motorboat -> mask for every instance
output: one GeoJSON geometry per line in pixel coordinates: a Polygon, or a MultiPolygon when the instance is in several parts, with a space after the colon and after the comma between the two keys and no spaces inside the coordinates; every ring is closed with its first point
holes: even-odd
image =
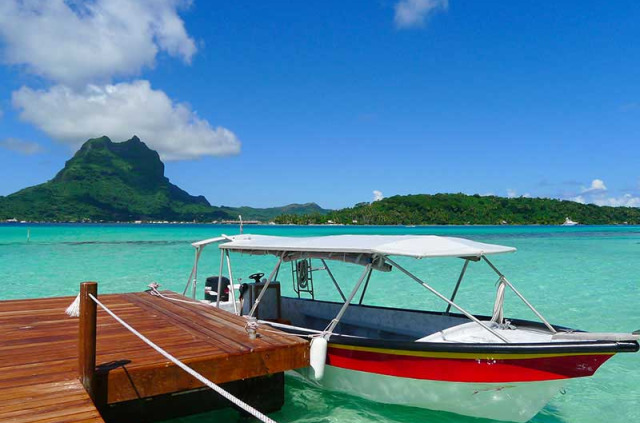
{"type": "MultiPolygon", "coordinates": [[[[280,329],[292,335],[310,338],[310,367],[298,370],[307,379],[325,388],[385,403],[417,407],[497,420],[523,422],[530,420],[572,379],[591,376],[605,362],[617,353],[637,352],[639,333],[591,333],[551,324],[517,289],[492,261],[494,255],[516,252],[513,247],[483,243],[461,238],[423,235],[338,235],[315,237],[287,237],[243,234],[213,238],[195,243],[195,262],[184,293],[196,297],[199,258],[206,245],[217,244],[220,251],[219,275],[207,278],[204,297],[213,305],[247,317],[248,327],[255,331],[280,329]],[[428,311],[366,304],[372,274],[393,272],[401,273],[408,283],[416,283],[443,302],[443,309],[428,311]],[[497,288],[491,314],[475,316],[457,302],[456,298],[468,268],[474,265],[486,265],[497,275],[497,288]],[[447,296],[409,269],[409,261],[445,257],[461,258],[461,271],[447,296]],[[271,256],[275,263],[268,276],[261,272],[251,274],[251,284],[234,280],[231,259],[271,256]],[[533,321],[503,316],[506,291],[511,292],[531,310],[538,320],[533,321]],[[328,265],[338,266],[337,261],[357,268],[359,276],[350,290],[344,290],[328,265]],[[320,298],[319,281],[322,277],[327,281],[321,286],[334,288],[336,301],[320,298]],[[293,296],[281,295],[281,284],[288,275],[291,279],[293,296]]],[[[402,279],[392,278],[393,289],[402,289],[402,279]]]]}
{"type": "Polygon", "coordinates": [[[567,216],[564,222],[561,226],[575,226],[579,223],[572,220],[568,217],[567,216]]]}

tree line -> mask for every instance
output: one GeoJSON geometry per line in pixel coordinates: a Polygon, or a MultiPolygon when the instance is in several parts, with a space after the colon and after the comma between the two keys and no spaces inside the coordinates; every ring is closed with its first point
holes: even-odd
{"type": "Polygon", "coordinates": [[[463,225],[532,224],[551,225],[562,224],[567,217],[582,224],[596,225],[603,224],[640,224],[640,208],[600,206],[592,204],[583,204],[571,201],[543,198],[509,198],[493,196],[468,195],[460,194],[424,194],[400,196],[394,196],[370,203],[359,203],[352,207],[333,211],[325,214],[316,213],[300,215],[284,214],[274,219],[277,224],[331,224],[384,225],[463,225]]]}

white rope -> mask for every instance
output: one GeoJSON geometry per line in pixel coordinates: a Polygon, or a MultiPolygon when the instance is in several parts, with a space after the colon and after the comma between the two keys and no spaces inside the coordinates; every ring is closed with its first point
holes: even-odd
{"type": "MultiPolygon", "coordinates": [[[[325,331],[320,331],[293,325],[284,324],[276,322],[261,320],[257,320],[257,323],[274,327],[279,328],[297,330],[301,331],[310,332],[310,334],[295,334],[282,331],[273,330],[265,329],[261,326],[258,326],[258,330],[265,332],[271,332],[280,335],[285,335],[299,337],[305,337],[312,338],[325,335],[328,333],[325,331]]],[[[357,338],[363,338],[362,336],[351,335],[336,333],[331,334],[344,337],[357,338]]]]}
{"type": "MultiPolygon", "coordinates": [[[[323,332],[295,326],[260,320],[253,321],[248,321],[245,326],[245,330],[250,336],[252,330],[255,335],[258,330],[265,332],[269,332],[281,335],[296,337],[307,337],[311,338],[323,333],[323,332]],[[265,324],[279,327],[283,327],[315,333],[315,335],[293,334],[281,331],[265,329],[258,324],[265,324]]],[[[158,291],[159,284],[154,282],[148,285],[150,289],[147,291],[150,295],[159,297],[167,300],[197,305],[202,305],[210,307],[214,305],[209,303],[205,303],[197,301],[174,298],[167,296],[158,291]]]]}
{"type": "MultiPolygon", "coordinates": [[[[288,329],[298,330],[308,332],[315,334],[322,334],[325,332],[307,328],[276,322],[261,320],[256,321],[261,324],[264,324],[272,326],[277,328],[278,327],[288,329]]],[[[279,330],[279,333],[287,333],[285,332],[280,332],[279,330]]],[[[297,336],[299,335],[294,335],[297,336]]]]}
{"type": "Polygon", "coordinates": [[[507,279],[491,262],[487,257],[483,255],[482,258],[494,271],[498,275],[502,282],[508,286],[536,315],[545,325],[549,329],[551,333],[557,333],[557,331],[536,309],[507,279]]]}
{"type": "Polygon", "coordinates": [[[66,314],[70,316],[71,317],[79,317],[80,305],[80,295],[78,294],[74,300],[69,306],[66,310],[66,314]]]}
{"type": "Polygon", "coordinates": [[[496,322],[502,324],[504,319],[503,315],[504,313],[504,305],[505,289],[506,285],[503,280],[503,277],[499,277],[498,284],[497,292],[492,315],[491,322],[496,322]]]}
{"type": "Polygon", "coordinates": [[[160,297],[167,300],[184,303],[198,305],[211,306],[211,304],[193,300],[185,300],[177,298],[174,298],[166,296],[157,290],[160,285],[154,282],[148,285],[149,289],[148,291],[151,295],[160,297]]]}
{"type": "Polygon", "coordinates": [[[89,293],[89,297],[112,317],[127,329],[159,353],[202,383],[210,388],[234,404],[263,422],[268,423],[276,423],[276,422],[256,409],[226,391],[186,365],[158,346],[136,330],[119,317],[104,305],[95,297],[89,293]]]}
{"type": "MultiPolygon", "coordinates": [[[[323,331],[320,331],[298,326],[284,324],[270,321],[260,320],[250,321],[245,325],[245,330],[249,334],[250,330],[256,331],[268,332],[280,335],[296,337],[303,337],[312,338],[323,335],[327,332],[323,331]],[[282,331],[265,329],[261,324],[288,329],[310,332],[310,334],[294,334],[282,331]]],[[[154,282],[148,285],[150,289],[147,291],[150,295],[159,297],[166,300],[180,302],[189,304],[207,306],[209,307],[214,306],[210,303],[206,303],[198,301],[178,299],[167,296],[158,291],[157,289],[160,285],[154,282]]],[[[347,335],[341,334],[335,334],[338,335],[347,337],[362,338],[359,336],[347,335]]]]}
{"type": "Polygon", "coordinates": [[[282,336],[287,336],[300,338],[304,337],[305,338],[309,338],[311,339],[315,337],[321,336],[321,333],[320,335],[314,334],[293,334],[280,331],[271,329],[266,329],[259,327],[260,332],[264,332],[273,333],[282,336]]]}

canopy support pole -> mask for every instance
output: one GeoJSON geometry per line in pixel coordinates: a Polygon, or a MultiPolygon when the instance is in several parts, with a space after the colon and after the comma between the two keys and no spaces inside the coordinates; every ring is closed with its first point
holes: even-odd
{"type": "Polygon", "coordinates": [[[331,271],[329,267],[324,259],[321,259],[321,261],[332,281],[338,292],[344,301],[346,301],[346,298],[344,294],[336,280],[331,271]]]}
{"type": "Polygon", "coordinates": [[[368,264],[353,289],[348,298],[334,319],[330,323],[327,327],[323,332],[323,336],[326,340],[330,336],[344,314],[360,287],[366,276],[370,272],[372,264],[368,264]]]}
{"type": "Polygon", "coordinates": [[[506,278],[486,257],[487,256],[482,256],[483,260],[496,272],[500,279],[500,282],[504,283],[511,288],[516,295],[528,306],[553,334],[558,332],[555,329],[535,308],[506,278]]]}
{"type": "Polygon", "coordinates": [[[196,258],[194,267],[194,271],[192,283],[192,298],[195,299],[196,297],[197,282],[198,264],[202,249],[201,247],[198,247],[196,253],[196,258]]]}
{"type": "Polygon", "coordinates": [[[453,302],[426,283],[398,264],[388,257],[385,257],[385,260],[390,263],[398,269],[430,291],[435,295],[450,305],[454,307],[470,319],[481,326],[495,336],[504,342],[509,343],[507,339],[498,333],[494,330],[483,323],[474,316],[453,302]]]}
{"type": "Polygon", "coordinates": [[[285,253],[284,251],[280,256],[278,261],[269,276],[266,283],[261,290],[258,296],[254,302],[252,307],[248,315],[249,318],[253,318],[254,314],[268,287],[274,278],[279,269],[284,257],[285,253]]]}
{"type": "Polygon", "coordinates": [[[193,299],[195,299],[197,282],[197,276],[200,248],[197,248],[196,253],[196,257],[194,266],[193,271],[193,277],[191,289],[191,295],[193,299]]]}
{"type": "Polygon", "coordinates": [[[368,274],[366,280],[362,293],[359,300],[359,305],[362,305],[363,300],[372,274],[372,269],[371,269],[368,274]]]}
{"type": "MultiPolygon", "coordinates": [[[[232,273],[232,267],[231,265],[229,251],[225,249],[227,265],[229,274],[230,284],[229,288],[230,292],[230,298],[233,304],[234,312],[237,316],[238,314],[237,304],[235,300],[235,296],[234,281],[232,273]]],[[[221,292],[218,292],[218,299],[220,298],[221,292]]],[[[219,288],[220,290],[221,279],[219,279],[219,288]]]]}
{"type": "Polygon", "coordinates": [[[196,259],[193,266],[190,274],[188,278],[187,282],[183,291],[183,295],[186,296],[187,294],[187,292],[192,282],[193,275],[194,273],[194,269],[196,265],[197,261],[197,249],[196,251],[196,259]]]}
{"type": "MultiPolygon", "coordinates": [[[[195,284],[195,279],[197,275],[197,268],[200,255],[201,251],[201,247],[196,247],[195,251],[195,255],[194,264],[193,266],[186,285],[183,291],[183,295],[186,296],[190,285],[195,284]]],[[[195,291],[195,287],[192,291],[192,295],[195,291]]]]}
{"type": "Polygon", "coordinates": [[[225,255],[223,250],[220,250],[220,262],[219,266],[218,283],[216,301],[216,307],[220,308],[220,302],[223,272],[224,260],[224,255],[225,255]]]}
{"type": "MultiPolygon", "coordinates": [[[[458,279],[450,300],[452,302],[454,302],[456,296],[460,285],[462,281],[469,263],[469,259],[465,259],[465,261],[461,272],[458,279]]],[[[445,315],[449,315],[451,307],[451,304],[448,304],[447,309],[446,307],[445,315]]]]}

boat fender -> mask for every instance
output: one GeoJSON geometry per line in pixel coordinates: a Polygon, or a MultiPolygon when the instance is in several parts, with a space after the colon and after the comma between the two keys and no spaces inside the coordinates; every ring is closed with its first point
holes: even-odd
{"type": "Polygon", "coordinates": [[[314,378],[319,381],[323,378],[325,369],[327,349],[327,341],[324,337],[318,336],[320,337],[315,337],[311,340],[310,351],[310,364],[314,372],[314,378]]]}

